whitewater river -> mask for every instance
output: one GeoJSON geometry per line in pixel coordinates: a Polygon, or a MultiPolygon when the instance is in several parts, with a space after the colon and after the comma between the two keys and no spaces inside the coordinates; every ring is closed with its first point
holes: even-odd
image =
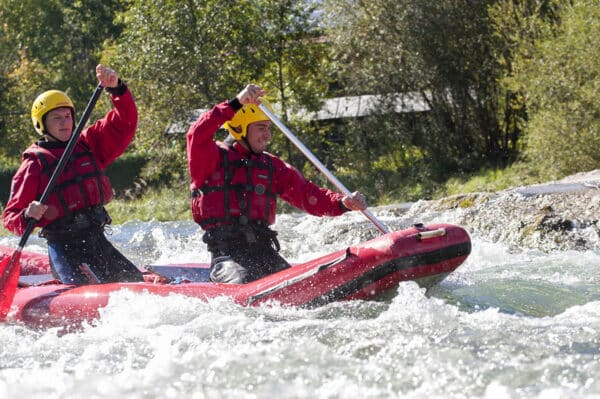
{"type": "MultiPolygon", "coordinates": [[[[475,231],[470,231],[474,249],[465,263],[439,285],[426,292],[410,281],[377,301],[340,302],[313,309],[282,308],[278,306],[243,308],[221,298],[208,303],[179,296],[161,297],[123,292],[113,297],[97,325],[84,327],[83,331],[62,335],[55,330],[33,331],[19,325],[0,324],[0,398],[386,398],[600,398],[600,250],[545,252],[492,242],[475,231]]],[[[190,222],[149,222],[113,226],[111,240],[136,263],[170,263],[209,260],[196,225],[190,222]]],[[[302,215],[283,215],[277,223],[284,254],[291,262],[307,260],[378,234],[360,213],[324,220],[302,215]]],[[[373,212],[395,231],[418,221],[455,223],[456,217],[450,211],[416,221],[414,216],[373,212]]],[[[32,236],[26,250],[45,252],[42,240],[32,236]]],[[[17,238],[1,238],[0,244],[16,246],[17,238]]]]}

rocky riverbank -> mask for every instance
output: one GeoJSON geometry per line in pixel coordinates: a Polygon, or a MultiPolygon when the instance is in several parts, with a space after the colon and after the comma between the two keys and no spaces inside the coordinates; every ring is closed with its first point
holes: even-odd
{"type": "Polygon", "coordinates": [[[414,216],[434,212],[445,212],[452,211],[455,218],[453,222],[492,241],[500,241],[515,247],[538,249],[543,251],[564,250],[600,250],[600,170],[577,174],[558,181],[537,185],[513,188],[495,193],[484,192],[453,196],[433,201],[420,201],[412,205],[407,213],[414,216]]]}

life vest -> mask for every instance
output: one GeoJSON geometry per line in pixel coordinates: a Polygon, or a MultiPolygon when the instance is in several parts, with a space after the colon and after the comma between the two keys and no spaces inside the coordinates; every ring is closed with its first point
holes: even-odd
{"type": "Polygon", "coordinates": [[[194,220],[205,229],[221,225],[257,223],[269,226],[275,222],[277,201],[272,187],[273,179],[273,164],[271,158],[267,154],[253,155],[249,159],[243,154],[232,149],[228,150],[219,145],[219,149],[222,156],[222,165],[206,180],[201,188],[192,191],[192,208],[194,220]]]}
{"type": "MultiPolygon", "coordinates": [[[[113,191],[109,179],[104,170],[100,169],[93,154],[84,143],[78,142],[71,156],[64,169],[58,178],[54,188],[48,197],[46,204],[48,208],[43,217],[44,222],[50,223],[81,210],[95,206],[107,204],[113,198],[113,191]]],[[[24,153],[24,157],[31,157],[37,159],[42,165],[39,184],[39,190],[43,190],[47,186],[63,152],[37,146],[24,153]]],[[[41,191],[37,194],[41,197],[41,191]]]]}

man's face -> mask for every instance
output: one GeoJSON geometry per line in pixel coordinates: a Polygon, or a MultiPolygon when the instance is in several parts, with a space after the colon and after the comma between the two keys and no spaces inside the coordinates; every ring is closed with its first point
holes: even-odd
{"type": "Polygon", "coordinates": [[[71,109],[67,107],[61,107],[48,112],[45,119],[45,125],[46,131],[54,137],[47,137],[51,141],[55,141],[54,138],[55,138],[61,141],[68,141],[73,131],[73,121],[71,109]]]}
{"type": "Polygon", "coordinates": [[[259,153],[265,151],[270,141],[272,135],[271,130],[271,121],[260,121],[248,125],[247,132],[247,139],[251,147],[254,152],[259,153]]]}

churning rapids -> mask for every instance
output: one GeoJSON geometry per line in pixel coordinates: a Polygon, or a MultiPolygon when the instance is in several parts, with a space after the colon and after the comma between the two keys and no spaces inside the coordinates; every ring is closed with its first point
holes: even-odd
{"type": "MultiPolygon", "coordinates": [[[[474,194],[412,204],[371,208],[375,216],[394,231],[415,223],[448,222],[468,228],[474,249],[465,263],[438,285],[426,291],[409,281],[377,301],[340,302],[313,309],[284,308],[276,305],[253,308],[243,308],[221,298],[207,303],[179,296],[159,297],[120,291],[103,310],[101,320],[77,333],[59,334],[57,330],[34,331],[17,324],[0,324],[0,398],[453,398],[600,398],[600,175],[599,171],[546,185],[520,188],[492,194],[474,194]]],[[[196,225],[191,222],[131,222],[113,227],[111,240],[136,263],[207,262],[209,258],[196,225]]],[[[338,218],[321,219],[299,214],[279,216],[276,226],[285,256],[291,261],[304,261],[379,234],[359,212],[338,218]]],[[[42,240],[32,235],[25,250],[45,252],[42,240]]],[[[16,246],[18,238],[0,238],[0,244],[16,246]]]]}

